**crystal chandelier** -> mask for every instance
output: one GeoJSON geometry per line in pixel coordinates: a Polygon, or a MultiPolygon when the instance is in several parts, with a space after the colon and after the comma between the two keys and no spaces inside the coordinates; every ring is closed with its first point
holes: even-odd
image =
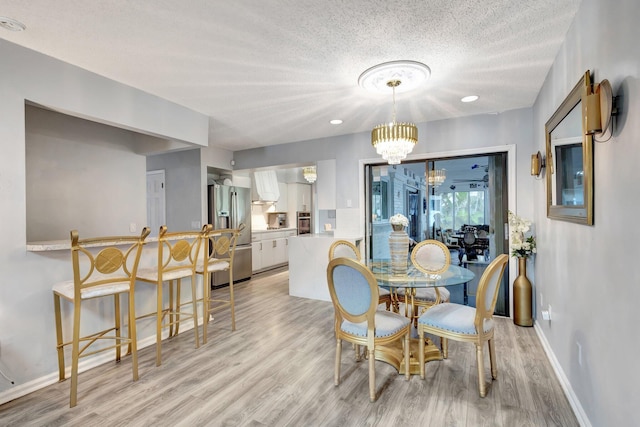
{"type": "Polygon", "coordinates": [[[303,175],[306,180],[310,183],[314,183],[317,179],[317,175],[316,166],[312,166],[308,167],[303,168],[303,175]]]}
{"type": "Polygon", "coordinates": [[[393,114],[391,123],[378,125],[373,129],[371,138],[373,147],[376,148],[376,152],[391,165],[398,164],[411,152],[418,140],[418,133],[417,128],[414,124],[408,123],[396,123],[395,88],[402,83],[398,80],[392,80],[386,83],[393,91],[393,114]]]}
{"type": "Polygon", "coordinates": [[[446,177],[446,170],[444,169],[438,169],[436,170],[432,170],[428,171],[428,184],[431,186],[437,187],[443,183],[445,181],[446,177]]]}
{"type": "Polygon", "coordinates": [[[387,93],[391,91],[393,95],[393,114],[391,123],[378,125],[371,132],[371,142],[377,153],[391,165],[399,164],[412,150],[418,140],[417,127],[411,123],[396,123],[396,103],[395,98],[396,92],[406,92],[417,87],[430,77],[430,69],[426,65],[415,61],[403,61],[389,62],[377,65],[363,72],[359,78],[359,85],[365,89],[379,93],[387,93]]]}

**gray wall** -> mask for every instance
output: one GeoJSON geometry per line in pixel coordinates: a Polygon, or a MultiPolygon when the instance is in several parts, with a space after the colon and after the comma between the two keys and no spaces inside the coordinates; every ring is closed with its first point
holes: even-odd
{"type": "Polygon", "coordinates": [[[202,199],[200,180],[201,180],[201,172],[200,149],[191,149],[193,150],[182,151],[160,155],[152,155],[147,158],[147,170],[165,170],[166,223],[168,230],[182,230],[199,229],[206,219],[202,217],[202,203],[206,204],[206,199],[202,199]],[[199,223],[198,227],[191,225],[195,222],[199,223]]]}
{"type": "Polygon", "coordinates": [[[145,157],[134,153],[135,140],[132,132],[50,111],[39,108],[28,106],[26,110],[26,189],[27,241],[69,239],[70,229],[78,229],[80,236],[89,237],[104,235],[129,235],[129,225],[134,222],[139,230],[146,224],[145,175],[145,157]]]}
{"type": "Polygon", "coordinates": [[[553,317],[551,323],[538,318],[537,323],[591,424],[597,426],[637,426],[640,420],[635,402],[640,402],[640,370],[637,363],[640,347],[636,323],[640,293],[640,273],[636,267],[638,256],[636,227],[639,209],[637,183],[640,179],[640,120],[637,115],[640,110],[640,27],[636,24],[640,16],[640,3],[635,0],[608,1],[602,0],[583,0],[575,20],[540,92],[534,107],[534,150],[544,151],[544,124],[587,69],[593,71],[596,83],[606,78],[611,82],[614,94],[620,96],[621,114],[617,120],[614,136],[608,143],[594,144],[595,225],[591,226],[578,225],[546,218],[545,181],[535,181],[533,195],[538,246],[535,268],[537,298],[543,293],[544,305],[551,304],[553,317]],[[582,366],[578,362],[578,342],[582,347],[582,366]]]}
{"type": "MultiPolygon", "coordinates": [[[[197,146],[207,146],[208,118],[201,114],[157,97],[0,39],[0,141],[1,146],[0,165],[0,231],[4,243],[0,246],[0,269],[2,276],[0,287],[0,366],[16,380],[15,386],[0,380],[0,401],[6,401],[57,381],[57,360],[55,346],[55,331],[51,288],[53,284],[72,277],[69,251],[31,252],[26,251],[27,228],[25,100],[63,113],[151,135],[161,135],[165,138],[197,146]]],[[[110,315],[111,307],[96,304],[88,310],[102,315],[96,317],[87,317],[87,329],[100,330],[106,327],[103,317],[110,315]]],[[[139,337],[143,339],[154,334],[154,328],[142,324],[139,337]]],[[[148,294],[142,293],[138,301],[143,309],[146,295],[153,301],[153,289],[148,294]]],[[[105,229],[120,228],[117,224],[106,222],[105,229]]],[[[139,196],[144,200],[144,188],[139,196]]],[[[71,306],[65,305],[67,314],[71,306]]]]}
{"type": "MultiPolygon", "coordinates": [[[[522,167],[518,169],[518,190],[523,190],[525,197],[518,196],[518,207],[523,210],[523,215],[533,214],[529,196],[533,183],[527,178],[533,131],[531,109],[518,109],[495,115],[481,115],[418,124],[419,141],[409,158],[426,158],[473,149],[512,145],[517,145],[517,161],[522,167]]],[[[306,141],[234,152],[235,170],[313,162],[330,159],[336,159],[336,208],[347,208],[347,200],[352,200],[352,207],[357,207],[360,196],[360,189],[357,184],[362,173],[358,168],[360,160],[381,161],[371,144],[369,132],[306,141]]],[[[319,174],[318,181],[323,178],[319,174]]]]}

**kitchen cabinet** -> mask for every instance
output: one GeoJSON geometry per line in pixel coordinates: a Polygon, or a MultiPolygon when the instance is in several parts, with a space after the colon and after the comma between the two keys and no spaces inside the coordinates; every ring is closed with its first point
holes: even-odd
{"type": "Polygon", "coordinates": [[[252,240],[253,272],[263,271],[283,265],[288,264],[288,240],[290,236],[296,236],[296,230],[286,229],[288,230],[282,230],[266,231],[258,233],[253,232],[252,240]]]}
{"type": "Polygon", "coordinates": [[[262,269],[262,241],[256,241],[252,243],[252,272],[258,271],[262,269]]]}
{"type": "Polygon", "coordinates": [[[311,212],[311,184],[291,183],[288,186],[288,211],[290,216],[293,214],[292,218],[295,218],[295,212],[311,212]]]}

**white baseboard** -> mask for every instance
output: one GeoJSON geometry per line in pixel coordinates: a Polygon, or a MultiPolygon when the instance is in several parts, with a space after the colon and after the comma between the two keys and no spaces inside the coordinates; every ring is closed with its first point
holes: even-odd
{"type": "MultiPolygon", "coordinates": [[[[20,385],[11,388],[1,393],[0,394],[0,405],[11,401],[48,386],[59,382],[59,376],[57,371],[20,385]]],[[[81,360],[78,367],[79,373],[81,373],[106,363],[113,362],[114,358],[113,352],[106,352],[101,354],[81,360]]],[[[156,344],[155,334],[138,341],[138,350],[156,344]]],[[[193,320],[184,320],[181,324],[182,333],[193,329],[193,320]]],[[[66,379],[70,378],[70,360],[66,360],[66,379]]],[[[168,331],[163,332],[163,339],[168,338],[168,331]]],[[[202,319],[199,319],[199,325],[202,325],[202,319]]]]}
{"type": "Polygon", "coordinates": [[[573,410],[580,425],[584,427],[592,427],[592,426],[583,408],[570,383],[551,348],[542,330],[537,323],[534,323],[534,328],[539,338],[543,348],[547,356],[565,394],[573,410]]]}

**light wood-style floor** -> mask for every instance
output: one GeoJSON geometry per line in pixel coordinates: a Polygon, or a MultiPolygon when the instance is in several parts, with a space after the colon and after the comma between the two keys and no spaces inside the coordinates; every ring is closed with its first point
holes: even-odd
{"type": "MultiPolygon", "coordinates": [[[[343,344],[342,382],[338,388],[333,385],[335,345],[333,335],[333,309],[331,303],[288,296],[288,272],[283,269],[255,276],[252,280],[236,285],[237,330],[231,333],[228,310],[216,314],[210,328],[209,343],[195,350],[193,334],[187,331],[163,344],[163,365],[155,368],[154,346],[140,351],[140,381],[132,383],[129,357],[119,364],[109,363],[79,375],[79,406],[68,408],[69,382],[58,383],[0,406],[0,425],[23,426],[77,425],[142,426],[511,426],[578,426],[577,422],[533,329],[516,327],[509,319],[497,319],[496,341],[498,377],[489,387],[487,397],[478,397],[474,345],[450,341],[449,359],[427,363],[427,378],[423,381],[416,375],[408,382],[386,363],[376,362],[376,381],[379,397],[376,403],[369,403],[367,362],[355,362],[350,344],[343,344]]],[[[488,367],[485,376],[490,379],[488,367]]]]}

